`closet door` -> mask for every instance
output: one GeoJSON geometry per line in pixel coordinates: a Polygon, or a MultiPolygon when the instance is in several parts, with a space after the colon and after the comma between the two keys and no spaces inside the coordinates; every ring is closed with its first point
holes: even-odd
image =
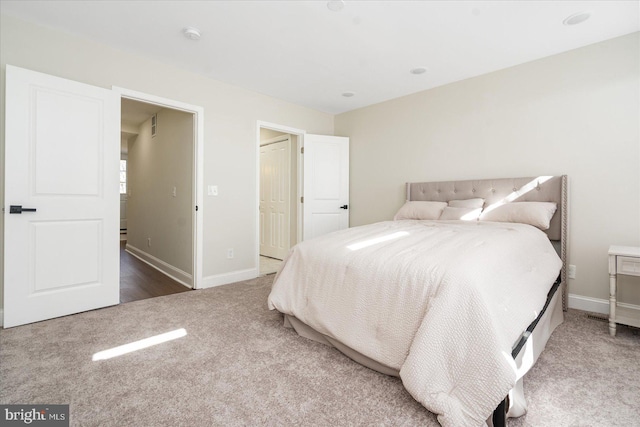
{"type": "Polygon", "coordinates": [[[260,254],[266,256],[282,260],[287,255],[290,245],[290,181],[291,147],[290,138],[285,140],[260,147],[260,190],[261,194],[260,201],[260,254]]]}

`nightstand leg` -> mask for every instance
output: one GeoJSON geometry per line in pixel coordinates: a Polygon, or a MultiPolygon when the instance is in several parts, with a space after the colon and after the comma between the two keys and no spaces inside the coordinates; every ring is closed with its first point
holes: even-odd
{"type": "Polygon", "coordinates": [[[609,325],[609,331],[611,336],[616,336],[616,324],[615,320],[616,310],[616,290],[617,286],[616,281],[616,274],[610,274],[610,296],[609,300],[610,302],[609,325]]]}

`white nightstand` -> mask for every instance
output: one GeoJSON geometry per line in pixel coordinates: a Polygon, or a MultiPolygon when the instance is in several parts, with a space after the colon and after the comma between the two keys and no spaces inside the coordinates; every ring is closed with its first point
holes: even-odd
{"type": "Polygon", "coordinates": [[[616,332],[616,323],[628,325],[640,328],[640,317],[635,310],[624,307],[618,307],[616,302],[617,284],[617,275],[621,275],[640,276],[640,247],[618,246],[610,246],[608,254],[609,258],[610,292],[610,303],[609,326],[610,335],[615,336],[616,332]]]}

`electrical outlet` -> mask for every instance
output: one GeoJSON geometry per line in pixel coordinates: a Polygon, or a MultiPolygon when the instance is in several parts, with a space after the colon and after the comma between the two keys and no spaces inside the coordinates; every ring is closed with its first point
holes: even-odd
{"type": "Polygon", "coordinates": [[[231,248],[227,250],[227,258],[229,259],[233,259],[234,257],[234,250],[231,248]]]}
{"type": "Polygon", "coordinates": [[[576,277],[576,266],[574,265],[569,265],[567,270],[567,274],[569,279],[575,279],[576,277]]]}
{"type": "Polygon", "coordinates": [[[151,240],[150,236],[147,240],[147,246],[150,247],[151,247],[151,240]]]}
{"type": "Polygon", "coordinates": [[[177,188],[174,186],[172,189],[172,196],[175,197],[177,196],[177,188]]]}
{"type": "Polygon", "coordinates": [[[208,195],[213,196],[217,196],[218,194],[218,186],[216,185],[208,185],[208,195]]]}

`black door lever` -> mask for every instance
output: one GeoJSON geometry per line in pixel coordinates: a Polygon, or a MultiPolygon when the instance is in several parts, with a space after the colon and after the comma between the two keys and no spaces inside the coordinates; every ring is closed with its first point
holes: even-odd
{"type": "Polygon", "coordinates": [[[346,209],[344,210],[348,209],[348,205],[344,204],[346,205],[341,206],[340,209],[346,209]]]}
{"type": "Polygon", "coordinates": [[[10,214],[20,214],[23,212],[36,212],[36,208],[24,208],[20,205],[10,205],[10,214]]]}

